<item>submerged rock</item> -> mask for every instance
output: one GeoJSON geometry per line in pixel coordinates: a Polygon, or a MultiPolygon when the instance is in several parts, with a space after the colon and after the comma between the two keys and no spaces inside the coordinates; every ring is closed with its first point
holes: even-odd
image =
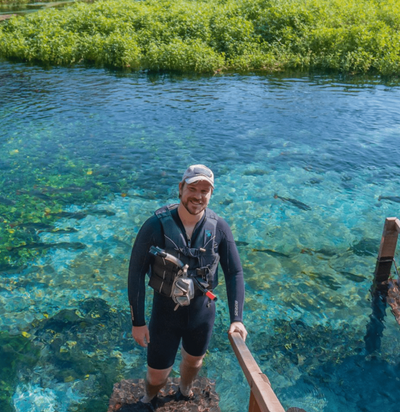
{"type": "MultiPolygon", "coordinates": [[[[158,396],[157,412],[172,412],[176,411],[205,412],[220,412],[218,395],[215,391],[215,382],[205,377],[198,377],[195,381],[192,388],[195,396],[194,400],[175,402],[174,395],[178,389],[179,382],[179,378],[173,378],[169,379],[166,385],[160,392],[158,396]]],[[[114,385],[113,393],[110,399],[108,412],[135,412],[144,411],[143,406],[138,403],[144,392],[144,379],[136,379],[134,380],[124,380],[114,385]]]]}

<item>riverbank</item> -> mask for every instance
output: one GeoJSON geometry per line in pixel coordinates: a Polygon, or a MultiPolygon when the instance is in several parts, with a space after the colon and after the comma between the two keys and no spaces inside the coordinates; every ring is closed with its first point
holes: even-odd
{"type": "Polygon", "coordinates": [[[0,55],[25,61],[38,61],[46,64],[69,65],[84,62],[135,70],[217,73],[226,71],[243,72],[269,72],[289,70],[314,71],[332,71],[346,73],[371,73],[385,75],[397,75],[400,71],[400,0],[364,1],[323,0],[295,1],[280,0],[176,1],[161,0],[157,1],[107,0],[91,4],[77,3],[60,10],[51,9],[40,11],[26,18],[11,19],[0,26],[0,55]]]}

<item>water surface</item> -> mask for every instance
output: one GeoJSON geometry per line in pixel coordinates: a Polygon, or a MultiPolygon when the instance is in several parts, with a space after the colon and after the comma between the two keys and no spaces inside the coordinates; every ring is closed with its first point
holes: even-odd
{"type": "MultiPolygon", "coordinates": [[[[209,205],[230,223],[242,259],[246,284],[245,322],[249,332],[248,344],[286,409],[294,405],[309,411],[397,411],[398,402],[400,331],[391,313],[386,317],[380,349],[366,354],[364,340],[371,309],[369,293],[384,220],[390,216],[399,216],[399,202],[384,197],[400,196],[400,90],[377,79],[352,80],[329,76],[252,76],[230,75],[209,77],[136,74],[85,67],[48,69],[0,61],[0,222],[5,240],[0,248],[0,328],[14,343],[31,345],[12,371],[18,379],[7,381],[9,398],[16,411],[106,410],[112,384],[123,378],[141,378],[145,370],[145,354],[130,338],[126,279],[131,247],[142,222],[161,205],[177,201],[179,177],[190,163],[207,163],[216,174],[216,189],[209,205]]],[[[224,288],[221,284],[215,333],[202,373],[216,381],[223,411],[246,411],[249,390],[223,331],[229,329],[224,288]]]]}

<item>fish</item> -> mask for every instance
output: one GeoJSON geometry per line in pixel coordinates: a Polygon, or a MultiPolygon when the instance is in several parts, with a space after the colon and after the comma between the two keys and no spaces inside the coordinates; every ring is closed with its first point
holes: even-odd
{"type": "Polygon", "coordinates": [[[336,256],[337,254],[334,250],[330,249],[320,249],[316,250],[309,248],[304,248],[299,252],[302,254],[306,254],[313,255],[318,254],[330,257],[336,256]]]}
{"type": "Polygon", "coordinates": [[[308,183],[309,184],[313,185],[318,184],[319,184],[324,180],[317,178],[313,178],[309,180],[308,183]]]}
{"type": "Polygon", "coordinates": [[[0,204],[2,204],[7,206],[11,206],[15,204],[16,202],[0,196],[0,204]]]}
{"type": "Polygon", "coordinates": [[[290,198],[282,197],[277,194],[274,194],[274,198],[277,199],[279,199],[285,202],[287,202],[286,201],[291,203],[298,208],[304,210],[311,210],[311,207],[295,199],[290,198]]]}
{"type": "Polygon", "coordinates": [[[61,249],[71,249],[76,250],[85,249],[86,245],[82,243],[78,242],[62,242],[58,243],[32,243],[15,247],[6,248],[8,249],[6,250],[13,251],[24,249],[48,249],[52,248],[61,249]]]}
{"type": "Polygon", "coordinates": [[[243,246],[248,246],[249,244],[248,242],[242,241],[235,241],[235,243],[238,247],[243,246]]]}
{"type": "Polygon", "coordinates": [[[88,214],[102,215],[107,216],[115,216],[116,213],[111,211],[105,210],[90,210],[92,211],[88,211],[88,214]]]}
{"type": "Polygon", "coordinates": [[[400,196],[379,196],[378,201],[384,200],[388,200],[393,202],[400,203],[400,196]]]}
{"type": "Polygon", "coordinates": [[[0,264],[0,273],[15,274],[21,273],[27,267],[23,266],[15,266],[7,264],[0,264]]]}
{"type": "Polygon", "coordinates": [[[44,223],[38,222],[34,222],[30,223],[22,223],[14,226],[16,227],[20,227],[26,229],[32,229],[37,230],[40,234],[41,232],[60,233],[74,233],[78,232],[78,230],[74,228],[69,227],[67,228],[57,228],[52,225],[44,223]]]}
{"type": "Polygon", "coordinates": [[[357,283],[360,283],[366,280],[368,278],[358,275],[349,272],[343,271],[338,272],[348,279],[357,283]]]}
{"type": "Polygon", "coordinates": [[[50,215],[55,217],[62,218],[68,218],[80,220],[85,218],[89,214],[82,212],[57,212],[53,213],[50,213],[50,215]]]}
{"type": "Polygon", "coordinates": [[[115,216],[115,212],[110,211],[100,209],[102,210],[91,210],[83,212],[58,212],[50,213],[49,215],[60,218],[68,218],[80,220],[85,218],[89,215],[98,215],[111,216],[115,216]]]}
{"type": "Polygon", "coordinates": [[[222,202],[219,204],[225,205],[229,205],[233,203],[233,200],[228,198],[229,199],[226,199],[222,202]]]}
{"type": "Polygon", "coordinates": [[[272,256],[279,257],[289,258],[290,256],[286,254],[272,250],[268,249],[252,249],[253,252],[259,252],[268,254],[272,256]]]}
{"type": "Polygon", "coordinates": [[[246,170],[243,174],[243,175],[248,176],[261,176],[268,175],[270,172],[267,171],[262,169],[256,169],[252,170],[246,170]]]}
{"type": "Polygon", "coordinates": [[[40,222],[32,222],[28,223],[23,223],[15,225],[15,227],[21,227],[25,229],[45,230],[49,229],[50,230],[54,228],[52,225],[40,222]]]}

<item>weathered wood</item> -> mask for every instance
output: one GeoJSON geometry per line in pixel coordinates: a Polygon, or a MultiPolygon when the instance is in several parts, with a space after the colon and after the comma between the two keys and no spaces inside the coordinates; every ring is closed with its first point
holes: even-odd
{"type": "Polygon", "coordinates": [[[377,262],[375,270],[374,288],[380,285],[377,284],[387,281],[390,275],[392,263],[395,253],[398,237],[400,230],[400,220],[394,217],[386,218],[385,222],[379,250],[377,262]]]}
{"type": "Polygon", "coordinates": [[[249,412],[262,412],[260,409],[254,394],[251,390],[250,394],[249,407],[249,412]]]}
{"type": "Polygon", "coordinates": [[[256,412],[285,412],[283,407],[276,396],[266,375],[262,373],[262,372],[239,333],[234,333],[229,335],[230,342],[237,357],[240,365],[250,386],[252,395],[250,396],[250,400],[249,411],[256,412]],[[253,400],[252,396],[260,409],[251,409],[253,400]]]}

